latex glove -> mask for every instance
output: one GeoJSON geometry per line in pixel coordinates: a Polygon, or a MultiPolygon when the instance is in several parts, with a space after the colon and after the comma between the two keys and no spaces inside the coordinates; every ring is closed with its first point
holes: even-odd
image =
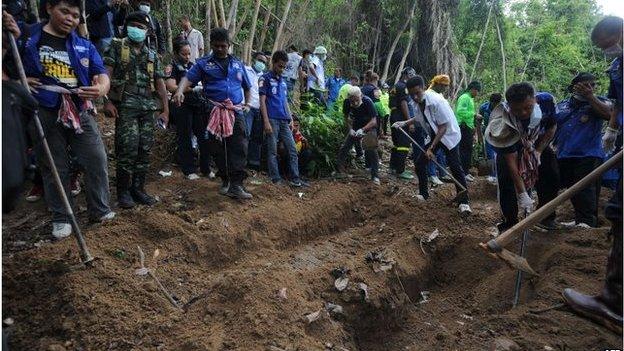
{"type": "Polygon", "coordinates": [[[357,136],[356,135],[356,132],[352,129],[349,130],[349,135],[353,137],[357,136]]]}
{"type": "Polygon", "coordinates": [[[355,133],[355,137],[363,137],[365,133],[363,130],[364,129],[359,128],[361,129],[358,129],[355,133]]]}
{"type": "Polygon", "coordinates": [[[392,128],[398,129],[401,128],[405,127],[407,125],[407,121],[398,121],[393,124],[392,123],[392,128]]]}
{"type": "Polygon", "coordinates": [[[518,208],[524,212],[528,213],[532,212],[533,208],[534,202],[526,191],[518,195],[517,198],[518,204],[518,208]]]}
{"type": "Polygon", "coordinates": [[[199,86],[196,86],[191,90],[195,93],[201,93],[203,91],[203,87],[198,85],[199,86]]]}
{"type": "Polygon", "coordinates": [[[603,149],[606,153],[610,153],[614,150],[615,146],[615,142],[619,131],[608,126],[602,138],[602,145],[603,149]]]}

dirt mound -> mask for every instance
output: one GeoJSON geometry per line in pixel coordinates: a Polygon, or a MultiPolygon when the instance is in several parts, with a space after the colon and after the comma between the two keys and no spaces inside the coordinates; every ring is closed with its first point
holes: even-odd
{"type": "Polygon", "coordinates": [[[11,328],[11,346],[20,350],[426,350],[485,350],[495,337],[506,336],[528,351],[549,347],[571,351],[622,346],[619,337],[562,309],[531,313],[560,302],[560,290],[570,285],[591,293],[600,289],[609,244],[605,238],[605,229],[532,234],[528,260],[541,276],[524,280],[520,307],[511,308],[515,272],[480,252],[476,244],[488,238],[487,230],[498,218],[494,187],[481,180],[471,186],[473,217],[461,218],[451,201],[455,191],[450,183],[436,190],[431,201],[422,204],[414,198],[414,184],[392,181],[381,187],[372,187],[369,182],[322,181],[300,191],[266,184],[250,186],[255,199],[241,204],[215,194],[219,184],[203,179],[190,184],[177,173],[148,185],[161,201],[154,207],[121,212],[118,219],[109,224],[85,227],[88,243],[97,260],[94,269],[73,269],[78,257],[72,239],[49,244],[42,221],[44,206],[35,207],[37,215],[25,221],[17,215],[5,218],[3,312],[16,321],[11,328]],[[172,296],[177,306],[169,302],[153,278],[134,273],[140,266],[137,245],[146,253],[146,264],[172,296]]]}

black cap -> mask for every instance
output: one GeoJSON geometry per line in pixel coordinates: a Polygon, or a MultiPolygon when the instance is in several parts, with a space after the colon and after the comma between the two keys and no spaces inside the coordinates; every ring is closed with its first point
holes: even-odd
{"type": "Polygon", "coordinates": [[[149,26],[150,24],[150,20],[148,14],[142,11],[136,11],[127,15],[125,22],[126,25],[131,22],[135,22],[145,24],[143,25],[149,26]]]}
{"type": "Polygon", "coordinates": [[[416,76],[416,71],[411,67],[406,67],[402,70],[401,75],[402,76],[403,76],[407,75],[407,79],[412,78],[416,76]]]}

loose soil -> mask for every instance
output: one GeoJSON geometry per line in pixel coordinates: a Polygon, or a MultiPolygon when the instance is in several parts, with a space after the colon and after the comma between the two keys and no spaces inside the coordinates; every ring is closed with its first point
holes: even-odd
{"type": "MultiPolygon", "coordinates": [[[[3,219],[3,318],[11,317],[15,323],[8,328],[11,350],[373,350],[488,350],[494,339],[503,336],[516,342],[522,350],[595,350],[622,347],[621,337],[562,308],[534,312],[561,303],[560,292],[567,286],[591,293],[597,293],[601,288],[609,245],[606,227],[589,230],[532,231],[527,259],[540,276],[523,279],[520,306],[511,307],[516,272],[483,253],[476,245],[490,238],[491,228],[498,219],[495,188],[481,179],[470,185],[473,215],[463,219],[450,203],[455,191],[450,183],[439,187],[427,203],[416,202],[415,184],[387,179],[380,188],[358,178],[317,181],[303,191],[271,185],[261,176],[262,183],[248,186],[255,199],[242,203],[217,195],[218,183],[207,179],[190,182],[174,169],[173,177],[153,178],[147,187],[162,200],[155,207],[120,211],[112,223],[91,225],[86,222],[83,194],[77,200],[79,218],[92,254],[97,257],[93,268],[76,267],[79,260],[74,239],[51,242],[44,203],[24,204],[3,219]],[[145,252],[147,265],[180,306],[174,308],[151,277],[134,273],[140,267],[137,245],[145,252]],[[333,269],[346,270],[347,288],[340,293],[334,286],[333,269]],[[385,265],[364,259],[371,251],[386,259],[385,265]],[[327,312],[328,303],[340,305],[343,313],[327,312]],[[309,323],[305,318],[318,311],[318,319],[309,323]],[[428,236],[437,229],[440,235],[428,243],[428,236]]],[[[558,212],[563,219],[572,215],[568,204],[558,212]]]]}

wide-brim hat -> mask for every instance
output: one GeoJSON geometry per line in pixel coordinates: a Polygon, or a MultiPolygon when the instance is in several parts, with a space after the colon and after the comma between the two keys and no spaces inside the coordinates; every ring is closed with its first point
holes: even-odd
{"type": "Polygon", "coordinates": [[[499,148],[505,148],[514,145],[519,141],[521,137],[520,133],[517,129],[511,122],[509,113],[502,102],[491,112],[490,121],[485,131],[484,136],[487,142],[493,146],[499,148]]]}

